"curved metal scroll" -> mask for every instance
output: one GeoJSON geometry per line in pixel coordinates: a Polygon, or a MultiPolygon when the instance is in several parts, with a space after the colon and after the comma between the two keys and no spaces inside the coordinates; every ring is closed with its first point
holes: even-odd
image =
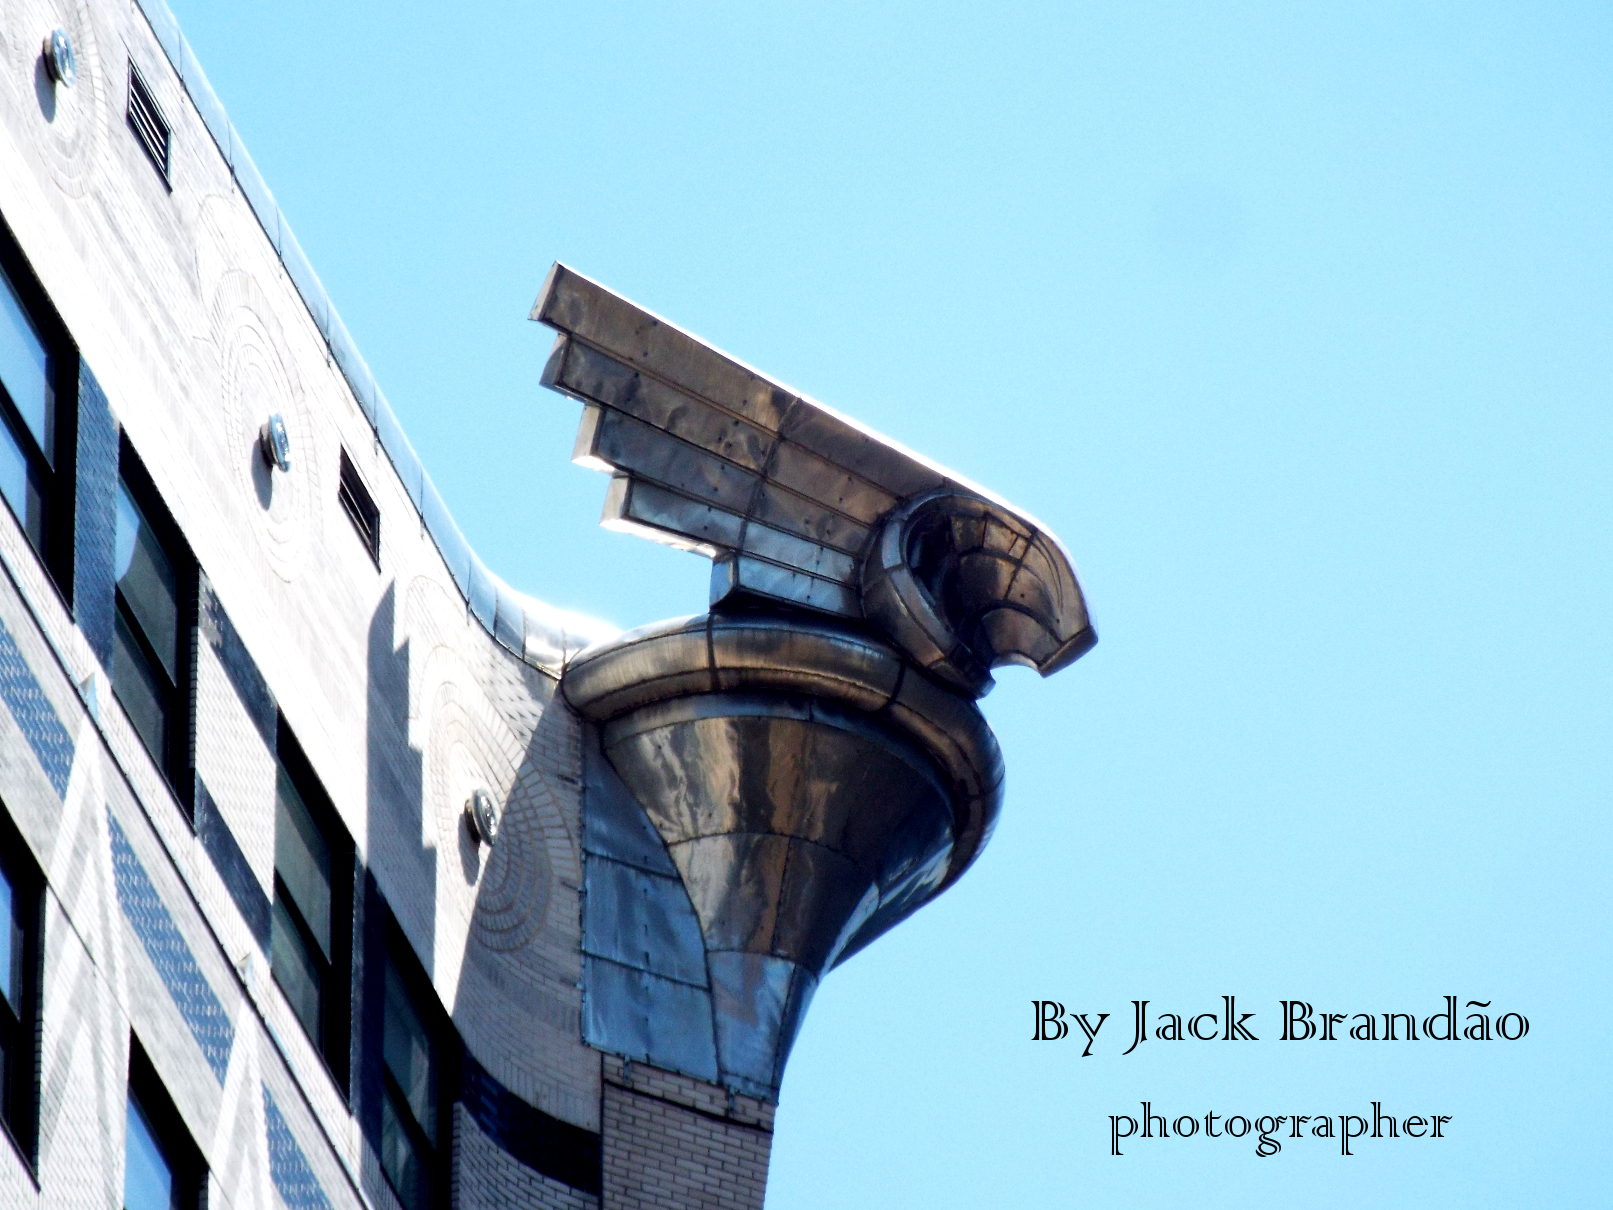
{"type": "Polygon", "coordinates": [[[969,494],[946,491],[921,496],[889,514],[862,565],[861,601],[864,616],[882,629],[917,664],[947,684],[973,696],[981,696],[993,685],[989,669],[1011,663],[1028,665],[1046,676],[1066,666],[1095,645],[1096,636],[1070,562],[1055,538],[993,502],[969,494]]]}

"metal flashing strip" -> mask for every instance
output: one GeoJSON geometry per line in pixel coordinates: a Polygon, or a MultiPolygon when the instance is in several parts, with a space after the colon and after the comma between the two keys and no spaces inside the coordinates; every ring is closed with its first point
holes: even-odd
{"type": "Polygon", "coordinates": [[[234,1040],[234,1025],[203,973],[122,828],[109,808],[107,812],[115,884],[120,906],[189,1027],[219,1084],[223,1085],[234,1040]]]}
{"type": "Polygon", "coordinates": [[[468,544],[408,440],[374,376],[341,319],[200,66],[175,17],[163,0],[135,0],[273,248],[326,346],[413,503],[424,531],[430,535],[468,609],[497,643],[527,663],[558,676],[572,653],[617,633],[610,625],[550,606],[514,590],[490,572],[468,544]]]}

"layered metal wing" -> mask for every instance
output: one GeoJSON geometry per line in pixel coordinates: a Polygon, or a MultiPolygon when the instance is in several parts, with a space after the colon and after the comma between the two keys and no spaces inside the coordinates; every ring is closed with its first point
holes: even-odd
{"type": "Polygon", "coordinates": [[[573,460],[612,473],[602,522],[713,558],[713,606],[756,597],[876,625],[926,669],[960,689],[979,695],[990,686],[989,668],[1011,661],[1031,665],[1046,675],[1071,662],[1096,642],[1085,600],[1068,555],[1052,533],[1005,501],[745,365],[562,264],[553,266],[530,316],[559,331],[542,382],[584,403],[573,460]]]}

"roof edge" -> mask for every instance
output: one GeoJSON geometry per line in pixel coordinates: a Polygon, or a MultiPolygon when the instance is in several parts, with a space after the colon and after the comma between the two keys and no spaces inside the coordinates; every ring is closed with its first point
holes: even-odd
{"type": "Polygon", "coordinates": [[[607,623],[549,605],[515,590],[490,571],[467,542],[402,428],[387,399],[321,283],[213,89],[165,0],[135,0],[197,113],[208,130],[242,194],[269,241],[347,385],[414,506],[424,531],[429,534],[468,610],[498,644],[529,664],[558,677],[569,658],[588,645],[616,636],[617,629],[607,623]]]}

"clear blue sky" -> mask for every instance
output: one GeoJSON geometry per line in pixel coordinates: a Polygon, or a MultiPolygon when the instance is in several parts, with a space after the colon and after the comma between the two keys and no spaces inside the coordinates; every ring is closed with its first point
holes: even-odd
{"type": "Polygon", "coordinates": [[[457,519],[487,563],[520,589],[628,626],[704,608],[705,561],[595,528],[605,479],[568,465],[577,408],[536,386],[549,336],[524,319],[550,261],[558,257],[767,371],[1006,495],[1060,533],[1080,564],[1102,637],[1095,652],[1047,683],[1011,669],[985,706],[1009,759],[1009,799],[995,841],[960,886],[826,980],[783,1085],[768,1207],[1594,1205],[1609,1189],[1610,824],[1613,382],[1613,11],[1605,5],[978,5],[174,3],[198,55],[457,519]],[[1175,1115],[1397,1112],[1453,1115],[1447,1139],[1366,1144],[1349,1160],[1308,1139],[1262,1160],[1248,1141],[1170,1139],[1108,1156],[1108,1118],[1148,1099],[1175,1115]],[[1296,997],[1336,1012],[1436,1011],[1446,993],[1526,1013],[1532,1030],[1519,1044],[1279,1044],[1276,1001],[1296,997]],[[1122,1059],[1131,1001],[1212,1012],[1226,993],[1252,1012],[1259,1044],[1153,1042],[1122,1059]],[[1030,1042],[1033,998],[1112,1015],[1096,1053],[1030,1042]]]}

